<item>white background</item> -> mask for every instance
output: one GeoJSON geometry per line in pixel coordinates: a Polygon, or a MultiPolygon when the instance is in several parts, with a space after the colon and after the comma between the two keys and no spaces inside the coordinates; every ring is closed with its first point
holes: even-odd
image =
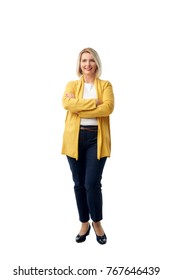
{"type": "Polygon", "coordinates": [[[69,1],[38,0],[22,1],[0,1],[0,134],[0,174],[1,249],[1,279],[59,279],[58,276],[22,276],[13,276],[13,269],[18,267],[27,268],[33,267],[44,268],[65,268],[69,265],[74,268],[96,268],[99,272],[98,276],[82,276],[82,279],[164,279],[172,279],[172,216],[173,158],[172,137],[173,53],[172,29],[173,23],[171,1],[137,0],[107,0],[69,1]],[[112,150],[111,158],[107,162],[103,177],[104,220],[103,225],[108,238],[107,246],[97,244],[93,230],[84,244],[76,244],[75,238],[80,226],[76,207],[70,170],[65,156],[61,155],[61,148],[65,114],[61,100],[67,82],[77,78],[75,71],[77,57],[80,50],[88,46],[96,49],[101,57],[103,68],[102,78],[110,81],[113,85],[115,97],[115,110],[111,116],[112,150]],[[158,276],[120,276],[106,275],[108,266],[127,266],[132,267],[159,266],[162,270],[158,276]]]}

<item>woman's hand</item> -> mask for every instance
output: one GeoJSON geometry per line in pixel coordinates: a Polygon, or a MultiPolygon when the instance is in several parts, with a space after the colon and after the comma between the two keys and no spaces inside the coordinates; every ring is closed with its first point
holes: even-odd
{"type": "Polygon", "coordinates": [[[72,93],[68,93],[67,92],[66,97],[71,98],[75,98],[74,94],[72,93]]]}
{"type": "Polygon", "coordinates": [[[96,99],[96,106],[101,105],[99,104],[103,104],[101,103],[103,102],[98,99],[96,99]]]}
{"type": "MultiPolygon", "coordinates": [[[[72,93],[68,93],[67,92],[66,97],[71,98],[75,98],[74,94],[72,93]]],[[[78,115],[78,112],[76,112],[74,113],[78,115]]]]}

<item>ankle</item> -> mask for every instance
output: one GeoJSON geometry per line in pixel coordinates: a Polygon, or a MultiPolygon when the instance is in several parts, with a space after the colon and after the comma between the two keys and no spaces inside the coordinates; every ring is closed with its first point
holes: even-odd
{"type": "Polygon", "coordinates": [[[88,227],[89,226],[89,222],[82,222],[81,225],[82,228],[88,227]]]}
{"type": "Polygon", "coordinates": [[[101,227],[101,222],[100,221],[98,222],[93,222],[93,225],[98,228],[101,227]]]}

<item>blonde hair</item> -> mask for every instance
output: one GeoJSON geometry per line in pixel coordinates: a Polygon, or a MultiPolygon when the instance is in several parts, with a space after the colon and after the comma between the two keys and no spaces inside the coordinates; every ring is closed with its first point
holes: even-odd
{"type": "Polygon", "coordinates": [[[77,76],[80,77],[82,76],[82,71],[80,66],[81,58],[82,54],[85,53],[90,53],[93,57],[97,66],[96,72],[96,76],[97,78],[101,76],[102,71],[102,67],[100,58],[97,52],[93,49],[88,47],[89,48],[83,48],[85,49],[81,50],[78,56],[76,70],[77,76]]]}

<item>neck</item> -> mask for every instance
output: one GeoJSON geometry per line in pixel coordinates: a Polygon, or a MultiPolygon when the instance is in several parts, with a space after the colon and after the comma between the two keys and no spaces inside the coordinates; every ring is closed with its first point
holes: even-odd
{"type": "Polygon", "coordinates": [[[84,78],[84,82],[87,83],[94,83],[95,77],[96,76],[92,77],[94,76],[86,76],[85,74],[84,78]]]}

